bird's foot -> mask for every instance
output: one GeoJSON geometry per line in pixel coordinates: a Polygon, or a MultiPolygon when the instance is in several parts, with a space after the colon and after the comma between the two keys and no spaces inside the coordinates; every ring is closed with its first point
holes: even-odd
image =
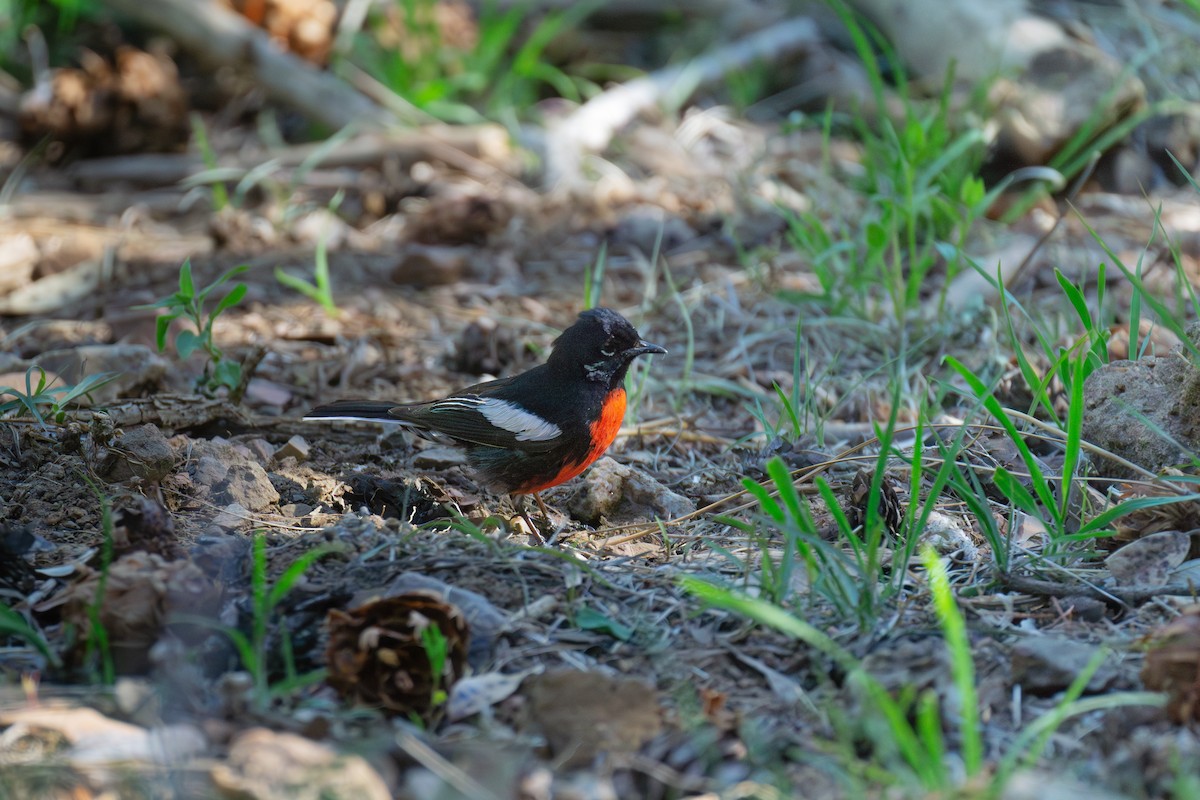
{"type": "MultiPolygon", "coordinates": [[[[542,529],[526,512],[522,511],[508,519],[508,526],[511,531],[515,533],[522,534],[532,537],[538,544],[546,544],[546,539],[542,529]]],[[[544,528],[549,529],[548,520],[544,528]]]]}

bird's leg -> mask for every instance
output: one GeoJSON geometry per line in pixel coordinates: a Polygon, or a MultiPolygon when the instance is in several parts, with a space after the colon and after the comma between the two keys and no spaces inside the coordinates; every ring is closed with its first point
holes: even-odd
{"type": "Polygon", "coordinates": [[[532,493],[532,494],[540,510],[550,535],[548,539],[543,539],[543,543],[549,545],[555,545],[558,537],[562,530],[561,528],[555,528],[550,519],[549,511],[540,497],[540,493],[532,493]]]}
{"type": "MultiPolygon", "coordinates": [[[[526,509],[526,503],[523,495],[518,495],[514,494],[512,496],[517,507],[519,515],[523,520],[531,533],[541,544],[545,544],[545,540],[538,526],[534,524],[526,509]]],[[[537,494],[535,492],[534,496],[540,506],[545,514],[545,508],[537,494]]]]}
{"type": "Polygon", "coordinates": [[[547,524],[550,523],[549,511],[540,497],[540,493],[534,492],[532,495],[538,506],[547,524]]]}

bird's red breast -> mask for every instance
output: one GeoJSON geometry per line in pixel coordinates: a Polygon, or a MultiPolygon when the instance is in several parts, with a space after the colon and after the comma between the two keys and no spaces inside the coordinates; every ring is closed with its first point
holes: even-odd
{"type": "Polygon", "coordinates": [[[605,399],[599,416],[589,427],[590,446],[582,459],[565,463],[558,472],[548,479],[540,477],[522,485],[513,491],[514,494],[527,494],[539,492],[557,485],[577,476],[602,455],[614,441],[621,427],[627,403],[626,392],[622,387],[609,392],[605,399]]]}

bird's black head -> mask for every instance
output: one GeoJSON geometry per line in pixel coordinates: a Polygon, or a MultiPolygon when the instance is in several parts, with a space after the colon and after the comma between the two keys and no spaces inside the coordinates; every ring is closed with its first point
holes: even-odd
{"type": "Polygon", "coordinates": [[[666,349],[642,340],[634,327],[621,315],[607,308],[595,308],[581,313],[577,321],[563,332],[555,342],[548,364],[554,370],[576,375],[582,372],[584,379],[600,382],[611,388],[621,385],[633,359],[642,354],[666,354],[666,349]]]}

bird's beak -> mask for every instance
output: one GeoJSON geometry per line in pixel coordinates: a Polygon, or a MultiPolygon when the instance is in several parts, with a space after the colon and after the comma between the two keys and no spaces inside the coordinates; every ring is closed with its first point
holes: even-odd
{"type": "Polygon", "coordinates": [[[664,347],[650,343],[644,340],[639,340],[638,345],[626,352],[630,355],[635,356],[646,354],[667,354],[668,352],[664,347]]]}

